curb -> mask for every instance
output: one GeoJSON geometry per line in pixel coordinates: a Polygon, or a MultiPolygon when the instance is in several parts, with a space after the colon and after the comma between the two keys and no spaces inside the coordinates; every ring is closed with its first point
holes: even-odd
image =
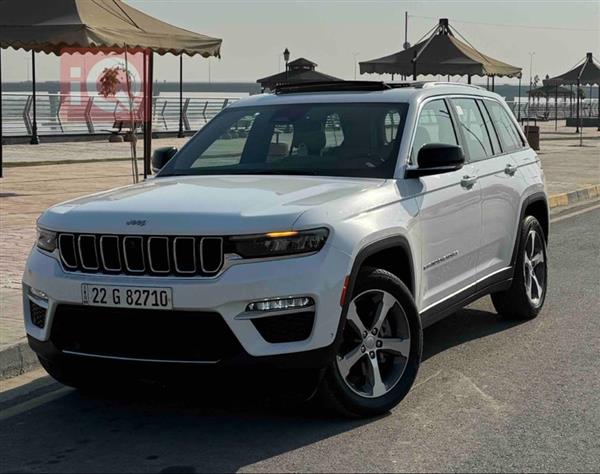
{"type": "Polygon", "coordinates": [[[0,380],[2,380],[19,375],[39,367],[39,362],[36,355],[30,348],[26,340],[18,342],[0,350],[0,380]]]}
{"type": "Polygon", "coordinates": [[[556,194],[549,197],[549,205],[550,209],[558,207],[568,206],[578,202],[594,199],[600,196],[600,185],[595,185],[565,193],[556,194]]]}
{"type": "Polygon", "coordinates": [[[15,168],[24,167],[41,166],[75,164],[102,163],[111,162],[130,161],[132,158],[103,158],[101,159],[61,159],[41,161],[29,161],[15,162],[17,161],[4,162],[3,165],[6,168],[15,168]]]}
{"type": "MultiPolygon", "coordinates": [[[[30,348],[27,341],[24,340],[8,346],[0,350],[0,380],[2,380],[19,375],[39,367],[39,363],[36,355],[30,348]]],[[[595,185],[566,193],[562,193],[549,196],[549,207],[552,209],[571,205],[578,202],[594,199],[600,197],[600,185],[595,185]]]]}

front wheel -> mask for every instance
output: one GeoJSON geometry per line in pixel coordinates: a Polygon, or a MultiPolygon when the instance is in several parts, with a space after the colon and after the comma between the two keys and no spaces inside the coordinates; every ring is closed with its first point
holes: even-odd
{"type": "Polygon", "coordinates": [[[499,314],[507,318],[525,320],[535,318],[539,313],[545,301],[547,286],[547,263],[546,242],[543,230],[537,219],[532,216],[526,216],[521,225],[521,232],[512,285],[508,290],[491,295],[493,304],[499,314]]]}
{"type": "Polygon", "coordinates": [[[419,317],[411,293],[399,278],[382,269],[368,269],[360,273],[352,299],[349,305],[338,354],[326,370],[318,395],[326,406],[343,415],[355,417],[375,416],[386,412],[398,404],[408,393],[416,377],[421,358],[422,342],[422,330],[419,317]]]}

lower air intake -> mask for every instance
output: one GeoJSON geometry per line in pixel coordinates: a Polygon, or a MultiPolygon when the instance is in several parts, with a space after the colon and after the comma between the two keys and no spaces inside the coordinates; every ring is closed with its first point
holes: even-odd
{"type": "Polygon", "coordinates": [[[54,316],[51,334],[51,340],[59,350],[101,356],[153,360],[203,362],[216,362],[239,354],[242,349],[240,344],[223,319],[218,313],[208,312],[148,310],[121,308],[100,308],[75,305],[59,305],[54,316]]]}
{"type": "Polygon", "coordinates": [[[305,312],[272,316],[252,319],[252,323],[264,339],[270,343],[275,343],[294,342],[306,340],[311,334],[314,322],[315,312],[305,312]]]}

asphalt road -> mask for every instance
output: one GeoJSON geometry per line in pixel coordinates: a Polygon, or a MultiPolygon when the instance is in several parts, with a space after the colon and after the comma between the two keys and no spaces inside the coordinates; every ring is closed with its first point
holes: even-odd
{"type": "MultiPolygon", "coordinates": [[[[424,361],[415,386],[405,401],[386,417],[365,421],[338,420],[293,407],[272,406],[266,402],[205,404],[193,394],[148,391],[141,394],[89,396],[58,385],[39,372],[5,386],[0,395],[0,471],[31,472],[94,472],[320,471],[598,471],[600,463],[600,208],[553,223],[550,246],[550,286],[545,308],[536,320],[519,324],[500,320],[486,298],[425,331],[424,361]]],[[[240,390],[239,401],[246,397],[240,390]]]]}

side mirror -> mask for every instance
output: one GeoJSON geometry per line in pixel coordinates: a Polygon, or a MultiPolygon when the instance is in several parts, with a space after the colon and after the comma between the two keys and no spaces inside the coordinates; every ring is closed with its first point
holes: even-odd
{"type": "Polygon", "coordinates": [[[172,157],[177,153],[178,149],[174,147],[162,147],[154,150],[151,158],[152,172],[156,173],[161,170],[172,157]]]}
{"type": "Polygon", "coordinates": [[[417,178],[423,176],[432,175],[450,172],[458,170],[463,167],[465,160],[463,151],[460,146],[451,144],[431,143],[425,145],[419,150],[417,160],[418,168],[411,169],[407,169],[405,176],[408,178],[417,178]]]}

